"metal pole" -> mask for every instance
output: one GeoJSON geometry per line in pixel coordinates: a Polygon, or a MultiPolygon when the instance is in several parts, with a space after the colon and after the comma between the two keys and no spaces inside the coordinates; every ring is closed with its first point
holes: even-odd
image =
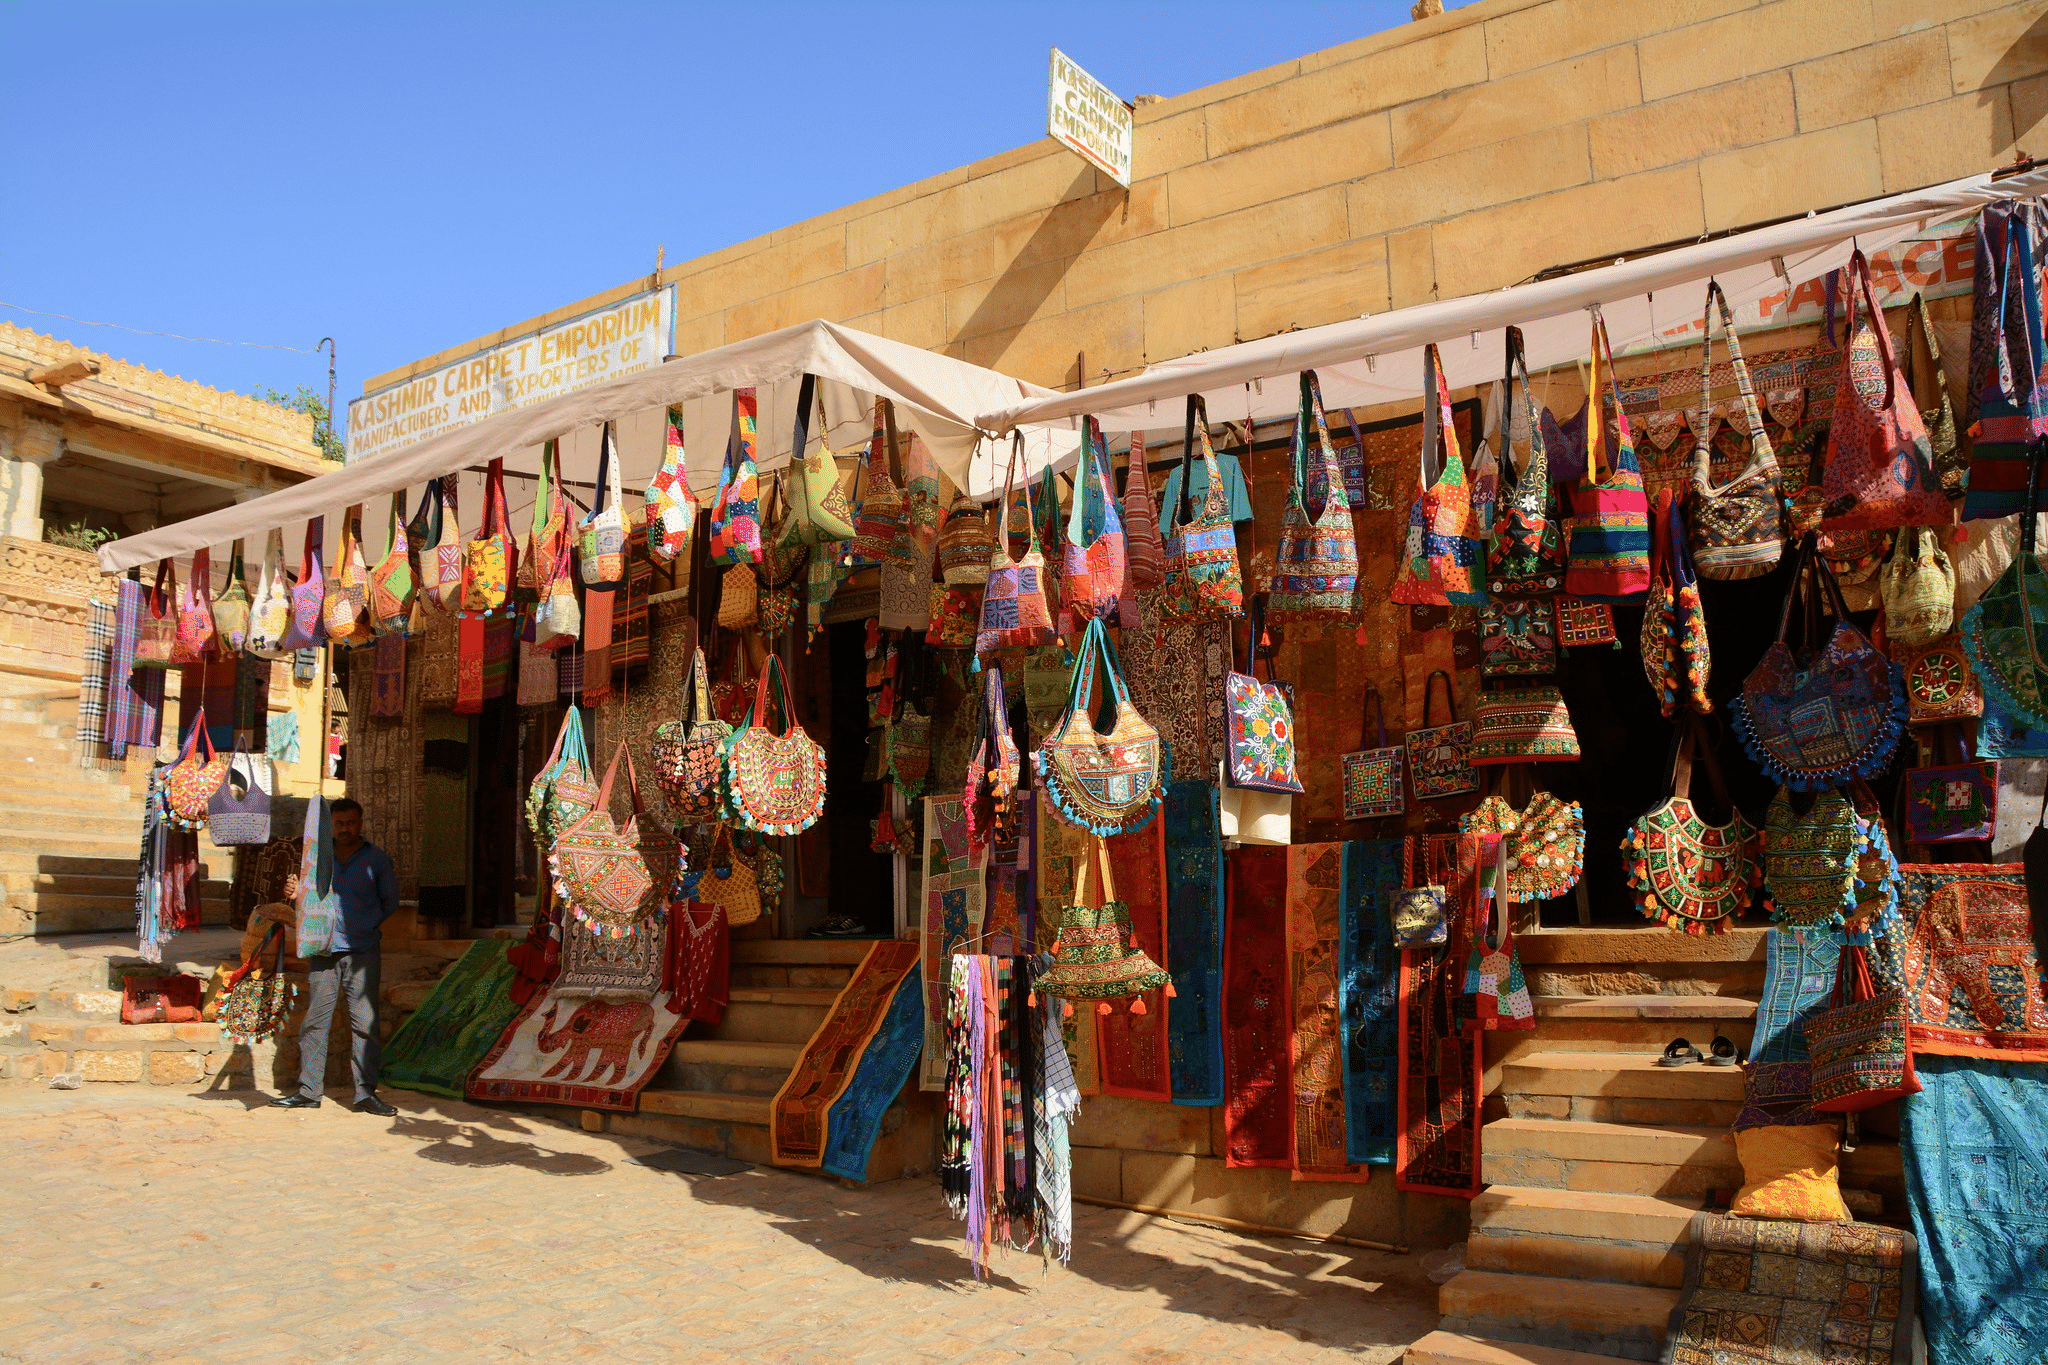
{"type": "Polygon", "coordinates": [[[337,382],[336,370],[337,350],[335,339],[330,336],[323,338],[316,348],[316,353],[325,350],[330,356],[327,410],[330,440],[339,440],[336,436],[335,409],[337,382]]]}

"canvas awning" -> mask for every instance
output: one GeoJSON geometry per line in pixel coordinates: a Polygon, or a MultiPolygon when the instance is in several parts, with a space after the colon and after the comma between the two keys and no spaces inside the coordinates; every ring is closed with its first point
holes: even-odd
{"type": "MultiPolygon", "coordinates": [[[[558,439],[564,478],[582,485],[569,491],[587,505],[597,470],[601,424],[613,421],[625,490],[642,490],[661,462],[668,406],[682,407],[689,481],[701,497],[714,490],[731,425],[731,390],[753,387],[759,398],[757,457],[764,471],[787,463],[801,378],[808,373],[823,378],[830,446],[839,453],[858,452],[870,439],[874,396],[893,399],[902,429],[915,431],[953,483],[980,497],[997,489],[1010,448],[994,451],[974,426],[973,413],[1053,391],[947,356],[819,319],[660,365],[346,465],[330,473],[225,509],[107,543],[97,551],[101,570],[111,573],[213,546],[221,558],[232,541],[245,540],[252,573],[271,529],[284,531],[287,562],[296,563],[308,518],[327,515],[325,554],[337,547],[341,512],[363,503],[367,558],[381,556],[389,495],[400,490],[418,491],[432,478],[457,475],[461,526],[474,533],[483,510],[481,469],[499,456],[510,474],[537,474],[544,441],[558,439]]],[[[1079,440],[1063,422],[1054,428],[1025,429],[1025,461],[1032,470],[1070,458],[1079,440]]],[[[514,477],[506,481],[513,531],[523,539],[536,483],[514,477]]]]}
{"type": "Polygon", "coordinates": [[[1255,340],[1152,365],[1136,376],[1076,392],[1024,399],[982,411],[977,423],[993,433],[1092,414],[1109,430],[1181,428],[1187,395],[1202,393],[1211,422],[1292,415],[1298,402],[1295,375],[1315,369],[1326,406],[1359,407],[1421,398],[1423,346],[1437,343],[1448,380],[1455,389],[1485,384],[1502,377],[1505,327],[1520,326],[1532,370],[1579,361],[1589,353],[1589,305],[1600,305],[1616,350],[1703,312],[1707,282],[1717,277],[1735,309],[1845,265],[1858,245],[1868,254],[1893,245],[1926,228],[2000,200],[2048,193],[2048,168],[1996,180],[1987,173],[1551,279],[1255,340]]]}

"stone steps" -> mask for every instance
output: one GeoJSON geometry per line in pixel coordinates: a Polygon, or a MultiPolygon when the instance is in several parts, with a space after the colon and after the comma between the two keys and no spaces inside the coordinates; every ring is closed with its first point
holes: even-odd
{"type": "Polygon", "coordinates": [[[1676,1288],[1682,1283],[1689,1222],[1702,1205],[1701,1200],[1494,1185],[1473,1200],[1466,1265],[1476,1269],[1676,1288]]]}
{"type": "Polygon", "coordinates": [[[1697,1064],[1681,1067],[1662,1067],[1652,1053],[1522,1052],[1500,1063],[1500,1079],[1493,1097],[1507,1117],[1565,1119],[1619,1123],[1729,1125],[1740,1112],[1744,1091],[1740,1067],[1697,1064]]]}
{"type": "Polygon", "coordinates": [[[1680,1299],[1678,1290],[1639,1285],[1608,1283],[1533,1274],[1514,1274],[1468,1268],[1439,1289],[1444,1330],[1504,1342],[1523,1342],[1612,1358],[1655,1360],[1660,1353],[1670,1314],[1680,1299]]]}
{"type": "Polygon", "coordinates": [[[1403,1357],[1405,1365],[1604,1365],[1614,1357],[1530,1344],[1489,1340],[1456,1332],[1438,1330],[1411,1344],[1403,1357]]]}

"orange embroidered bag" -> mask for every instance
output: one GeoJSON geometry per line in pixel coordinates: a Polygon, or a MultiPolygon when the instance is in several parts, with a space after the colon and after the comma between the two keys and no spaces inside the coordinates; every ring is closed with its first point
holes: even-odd
{"type": "Polygon", "coordinates": [[[1410,512],[1405,552],[1390,592],[1391,601],[1410,605],[1480,605],[1486,600],[1484,541],[1473,510],[1471,492],[1454,427],[1448,387],[1435,344],[1424,346],[1423,421],[1420,474],[1421,490],[1410,512]],[[1440,458],[1440,465],[1433,476],[1429,465],[1440,458]]]}

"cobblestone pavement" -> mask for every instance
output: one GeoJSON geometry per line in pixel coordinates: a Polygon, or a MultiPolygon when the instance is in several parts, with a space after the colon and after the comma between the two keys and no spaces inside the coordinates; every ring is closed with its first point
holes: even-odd
{"type": "Polygon", "coordinates": [[[584,1132],[542,1116],[387,1090],[401,1116],[384,1121],[328,1103],[307,1113],[253,1107],[268,1097],[235,1091],[202,1096],[95,1087],[73,1092],[0,1085],[6,1171],[0,1178],[0,1224],[12,1235],[0,1287],[0,1361],[53,1365],[129,1359],[169,1365],[451,1361],[930,1362],[989,1365],[1005,1362],[1387,1362],[1436,1325],[1433,1289],[1408,1257],[1281,1239],[1260,1239],[1086,1206],[1078,1207],[1072,1269],[1043,1269],[1036,1255],[999,1253],[990,1281],[974,1282],[935,1182],[921,1178],[864,1190],[763,1168],[715,1179],[658,1172],[629,1162],[659,1145],[584,1132]]]}

